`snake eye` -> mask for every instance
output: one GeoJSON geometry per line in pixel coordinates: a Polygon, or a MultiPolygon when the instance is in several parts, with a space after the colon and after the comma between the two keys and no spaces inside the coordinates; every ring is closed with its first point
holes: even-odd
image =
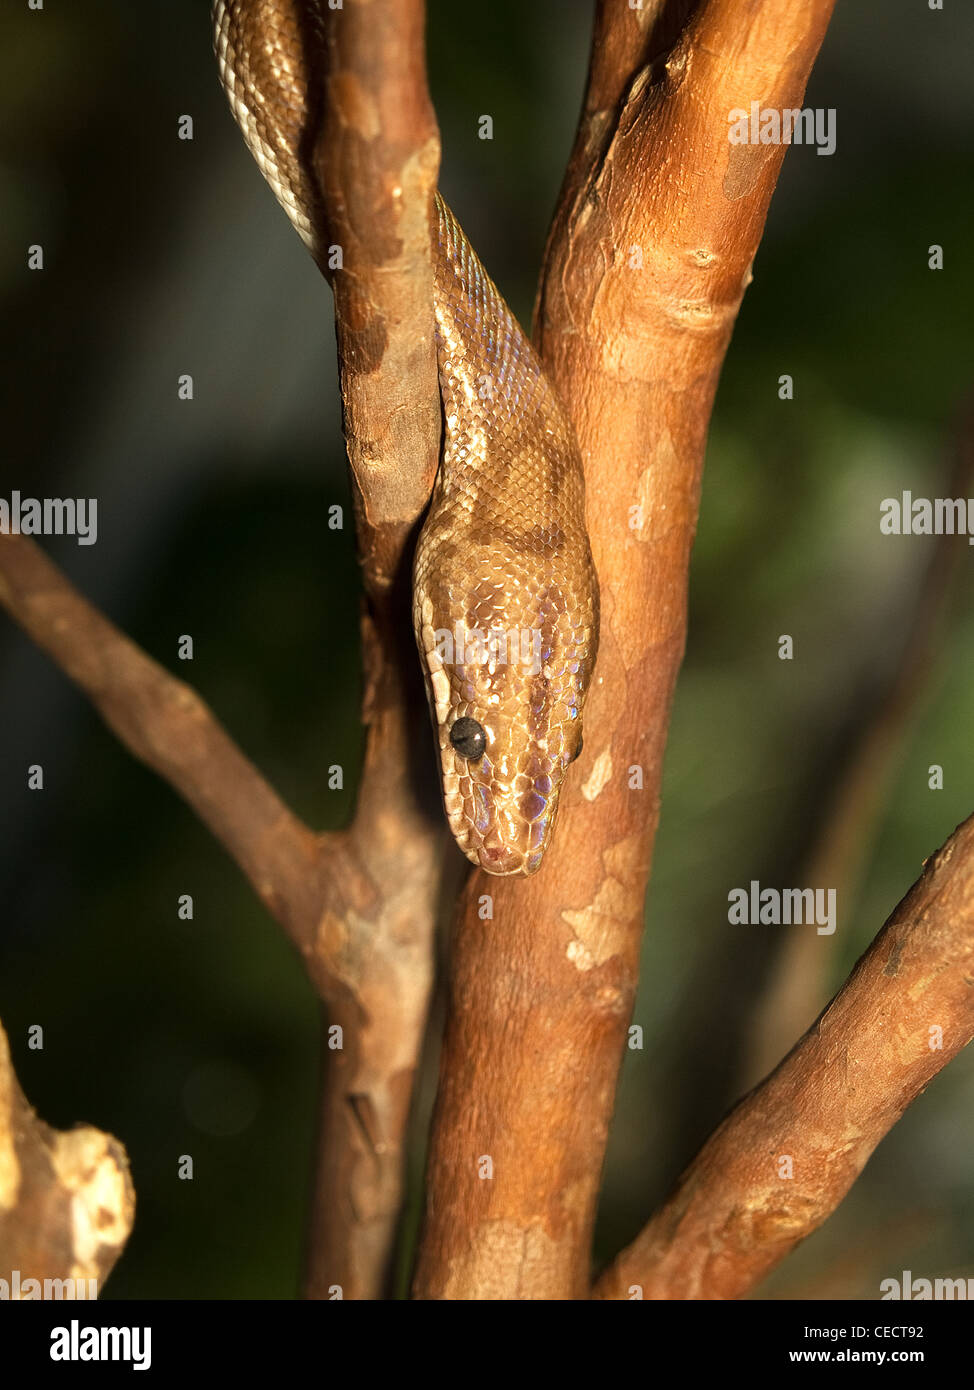
{"type": "Polygon", "coordinates": [[[577,745],[569,761],[569,764],[575,761],[581,754],[583,747],[583,740],[580,736],[577,745]]]}
{"type": "Polygon", "coordinates": [[[449,731],[450,743],[460,756],[470,761],[476,761],[483,756],[486,746],[486,734],[482,725],[472,718],[462,717],[454,722],[449,731]]]}

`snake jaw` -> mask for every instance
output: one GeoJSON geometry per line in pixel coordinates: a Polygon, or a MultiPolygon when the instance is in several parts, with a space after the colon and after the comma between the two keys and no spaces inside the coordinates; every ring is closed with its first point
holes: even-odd
{"type": "Polygon", "coordinates": [[[580,718],[588,663],[573,658],[586,648],[585,630],[571,629],[568,641],[546,620],[541,647],[552,657],[550,662],[497,661],[482,645],[471,643],[468,624],[455,625],[452,633],[443,627],[449,611],[441,596],[436,606],[418,585],[414,619],[440,757],[444,808],[457,845],[472,863],[493,876],[529,876],[539,869],[551,837],[563,778],[580,745],[580,718]],[[452,742],[451,732],[459,721],[473,720],[482,729],[486,741],[481,757],[465,757],[452,742]]]}
{"type": "Polygon", "coordinates": [[[563,776],[572,759],[567,750],[571,739],[554,735],[551,741],[561,750],[555,757],[542,743],[514,735],[501,724],[492,725],[489,713],[475,706],[453,706],[446,720],[438,724],[444,806],[455,841],[471,862],[493,876],[528,876],[538,871],[551,838],[563,776]],[[452,748],[448,732],[454,717],[476,717],[486,728],[488,747],[483,757],[473,763],[463,758],[452,748]]]}
{"type": "Polygon", "coordinates": [[[505,850],[491,850],[484,848],[479,853],[478,862],[480,867],[494,876],[510,876],[517,875],[528,876],[537,871],[541,863],[541,853],[536,854],[528,858],[520,858],[505,850]]]}

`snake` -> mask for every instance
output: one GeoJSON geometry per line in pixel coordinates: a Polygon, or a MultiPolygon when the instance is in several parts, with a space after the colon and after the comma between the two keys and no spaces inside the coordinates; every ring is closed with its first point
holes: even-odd
{"type": "MultiPolygon", "coordinates": [[[[414,551],[412,574],[413,622],[438,751],[443,805],[454,839],[468,859],[493,876],[530,875],[538,870],[551,840],[565,774],[582,750],[582,716],[598,649],[599,589],[587,530],[582,456],[571,419],[530,342],[485,269],[448,205],[437,190],[432,213],[433,317],[443,429],[438,471],[414,551]]],[[[320,263],[316,229],[321,198],[304,152],[315,117],[309,97],[309,49],[323,54],[326,26],[342,19],[324,0],[213,0],[214,46],[223,87],[250,152],[295,229],[320,263]]]]}

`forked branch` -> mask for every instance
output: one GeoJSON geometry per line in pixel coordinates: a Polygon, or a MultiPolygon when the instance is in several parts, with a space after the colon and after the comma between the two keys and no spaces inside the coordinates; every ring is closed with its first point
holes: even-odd
{"type": "Polygon", "coordinates": [[[438,140],[426,85],[421,0],[346,1],[341,11],[299,0],[282,0],[281,8],[306,41],[309,124],[301,143],[319,187],[324,229],[341,254],[342,269],[333,274],[343,393],[367,606],[364,615],[366,753],[355,816],[348,831],[319,837],[292,815],[192,690],[148,657],[84,600],[31,542],[19,536],[0,536],[0,603],[93,701],[113,733],[181,795],[232,854],[260,897],[301,951],[318,993],[328,1003],[329,1046],[323,1050],[322,1120],[309,1248],[308,1292],[321,1297],[338,1285],[346,1298],[376,1297],[383,1287],[400,1207],[404,1140],[413,1077],[425,1026],[443,839],[442,826],[422,801],[411,761],[421,703],[408,620],[408,541],[435,474],[439,424],[432,328],[430,212],[438,165],[438,140]]]}
{"type": "Polygon", "coordinates": [[[638,1288],[642,1297],[657,1299],[728,1299],[745,1294],[834,1211],[860,1173],[874,1148],[935,1076],[974,1036],[974,819],[965,821],[935,854],[825,1011],[775,1071],[733,1109],[685,1172],[668,1201],[597,1281],[596,1298],[630,1298],[638,1288]]]}
{"type": "Polygon", "coordinates": [[[729,142],[729,113],[756,100],[773,107],[798,107],[831,13],[833,0],[710,0],[697,6],[664,64],[657,61],[684,6],[648,4],[642,18],[627,5],[608,0],[599,6],[589,86],[578,136],[546,252],[535,337],[576,426],[586,470],[588,524],[602,596],[601,652],[584,719],[585,749],[561,796],[560,823],[539,874],[527,881],[494,880],[475,872],[462,901],[455,930],[450,1002],[429,1166],[426,1223],[416,1282],[418,1296],[444,1298],[574,1298],[588,1295],[591,1234],[616,1081],[635,992],[643,914],[670,702],[685,641],[688,562],[696,521],[704,445],[716,384],[785,150],[780,146],[735,146],[729,142]],[[483,1156],[492,1160],[493,1178],[481,1179],[483,1156]]]}

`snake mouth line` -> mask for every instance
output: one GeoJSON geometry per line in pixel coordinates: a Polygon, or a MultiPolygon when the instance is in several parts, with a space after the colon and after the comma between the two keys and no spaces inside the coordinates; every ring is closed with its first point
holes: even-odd
{"type": "Polygon", "coordinates": [[[475,852],[478,865],[495,877],[520,875],[527,876],[537,871],[541,864],[542,854],[538,852],[528,856],[504,848],[494,849],[482,847],[475,852]]]}
{"type": "Polygon", "coordinates": [[[463,852],[470,861],[494,877],[530,876],[540,868],[543,852],[537,851],[528,855],[505,847],[491,848],[484,846],[464,848],[463,852]]]}
{"type": "MultiPolygon", "coordinates": [[[[476,817],[455,784],[451,791],[445,791],[444,804],[451,829],[458,846],[471,863],[495,877],[528,876],[539,870],[550,835],[550,820],[540,841],[532,844],[516,843],[499,828],[505,814],[496,813],[483,828],[476,824],[476,817]]],[[[448,783],[453,782],[455,774],[444,768],[448,783]]],[[[514,840],[523,841],[523,835],[516,835],[514,840]]]]}

